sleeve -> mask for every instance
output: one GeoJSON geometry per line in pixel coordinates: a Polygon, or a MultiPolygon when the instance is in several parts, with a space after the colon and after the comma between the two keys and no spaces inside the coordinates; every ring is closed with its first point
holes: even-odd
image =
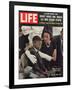
{"type": "Polygon", "coordinates": [[[37,60],[35,56],[31,54],[29,50],[26,50],[25,53],[26,55],[33,64],[34,64],[38,61],[37,60]]]}
{"type": "Polygon", "coordinates": [[[41,58],[43,58],[49,61],[53,60],[52,59],[52,57],[46,54],[39,51],[39,56],[40,54],[41,58]]]}

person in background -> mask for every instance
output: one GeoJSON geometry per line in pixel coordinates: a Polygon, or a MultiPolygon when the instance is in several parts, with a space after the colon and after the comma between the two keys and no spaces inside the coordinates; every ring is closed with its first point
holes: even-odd
{"type": "Polygon", "coordinates": [[[57,50],[57,54],[56,63],[57,67],[61,67],[62,69],[63,65],[63,27],[60,33],[60,35],[55,38],[56,40],[57,50]]]}
{"type": "Polygon", "coordinates": [[[25,51],[25,49],[27,45],[29,42],[28,38],[29,34],[25,35],[23,33],[21,29],[19,32],[19,58],[21,58],[21,56],[25,51]]]}
{"type": "Polygon", "coordinates": [[[20,28],[19,33],[19,65],[18,63],[19,67],[19,78],[23,78],[24,77],[23,72],[24,74],[24,67],[26,63],[26,62],[23,57],[23,55],[25,51],[25,49],[28,43],[29,43],[28,36],[30,34],[24,35],[22,30],[20,28]]]}

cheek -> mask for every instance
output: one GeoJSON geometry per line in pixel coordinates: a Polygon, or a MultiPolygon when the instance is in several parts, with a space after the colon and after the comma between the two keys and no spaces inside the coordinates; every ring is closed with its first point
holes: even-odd
{"type": "Polygon", "coordinates": [[[44,41],[47,41],[49,39],[46,37],[44,37],[44,41]]]}
{"type": "Polygon", "coordinates": [[[38,48],[40,45],[40,43],[38,43],[38,48]]]}
{"type": "Polygon", "coordinates": [[[37,43],[37,47],[40,47],[41,45],[41,43],[37,43]]]}
{"type": "Polygon", "coordinates": [[[39,47],[39,43],[36,43],[35,46],[38,47],[39,47]]]}
{"type": "Polygon", "coordinates": [[[48,40],[50,40],[50,35],[48,35],[48,40]]]}

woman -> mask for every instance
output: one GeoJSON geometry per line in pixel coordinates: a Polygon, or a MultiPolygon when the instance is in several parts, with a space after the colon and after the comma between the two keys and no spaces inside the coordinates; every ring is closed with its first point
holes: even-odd
{"type": "Polygon", "coordinates": [[[52,35],[52,28],[47,26],[45,26],[43,30],[42,37],[43,40],[42,43],[41,51],[44,53],[49,55],[53,57],[53,60],[50,62],[44,60],[45,65],[47,69],[51,69],[54,65],[56,60],[56,55],[57,57],[56,53],[57,54],[55,41],[53,40],[52,35]]]}

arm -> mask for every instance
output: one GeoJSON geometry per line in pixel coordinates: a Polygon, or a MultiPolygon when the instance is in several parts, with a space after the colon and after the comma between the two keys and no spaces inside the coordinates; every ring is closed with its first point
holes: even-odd
{"type": "Polygon", "coordinates": [[[31,54],[29,50],[26,50],[25,53],[26,55],[30,60],[34,65],[37,61],[37,60],[35,56],[31,54]]]}
{"type": "Polygon", "coordinates": [[[53,56],[53,61],[56,61],[57,51],[55,48],[52,56],[53,56]]]}
{"type": "Polygon", "coordinates": [[[43,58],[49,61],[50,61],[54,58],[46,54],[39,51],[39,55],[43,58]]]}
{"type": "Polygon", "coordinates": [[[53,45],[53,54],[52,55],[53,59],[51,60],[56,61],[57,53],[57,42],[54,38],[53,45]]]}

